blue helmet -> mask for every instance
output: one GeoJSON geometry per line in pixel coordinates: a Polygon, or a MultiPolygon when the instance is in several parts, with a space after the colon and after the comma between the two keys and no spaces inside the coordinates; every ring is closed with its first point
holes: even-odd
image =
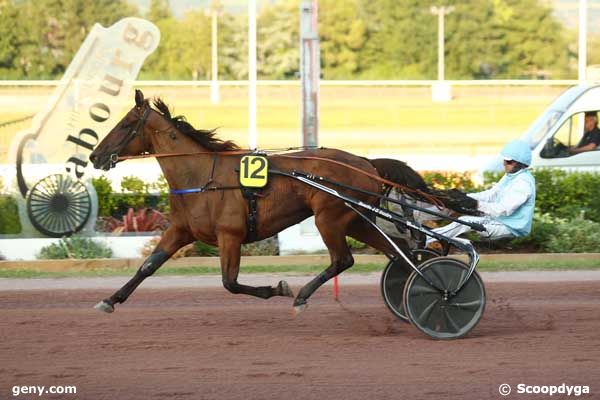
{"type": "Polygon", "coordinates": [[[515,140],[505,145],[501,152],[502,157],[508,160],[514,160],[528,166],[531,164],[532,155],[531,150],[529,144],[521,140],[515,140]]]}

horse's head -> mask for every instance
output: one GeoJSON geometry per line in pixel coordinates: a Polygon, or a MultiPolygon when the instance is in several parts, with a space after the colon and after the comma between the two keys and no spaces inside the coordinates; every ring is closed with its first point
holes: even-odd
{"type": "Polygon", "coordinates": [[[116,164],[120,156],[129,156],[138,155],[151,152],[152,146],[149,136],[151,122],[150,119],[151,115],[155,113],[141,91],[136,89],[135,98],[135,105],[117,124],[96,147],[89,157],[95,168],[99,169],[108,170],[116,164]]]}

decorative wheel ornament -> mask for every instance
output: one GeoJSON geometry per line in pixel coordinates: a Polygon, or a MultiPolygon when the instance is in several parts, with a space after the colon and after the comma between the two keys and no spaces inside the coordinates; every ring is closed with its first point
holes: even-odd
{"type": "Polygon", "coordinates": [[[85,186],[79,181],[73,179],[67,175],[56,174],[47,176],[36,183],[28,193],[26,203],[28,216],[33,226],[40,232],[51,237],[59,237],[68,236],[79,231],[84,227],[90,216],[92,206],[91,197],[85,186]]]}

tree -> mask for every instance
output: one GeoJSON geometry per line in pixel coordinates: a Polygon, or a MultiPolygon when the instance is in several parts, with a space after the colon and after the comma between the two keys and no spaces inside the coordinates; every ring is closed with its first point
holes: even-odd
{"type": "Polygon", "coordinates": [[[148,59],[143,70],[143,77],[155,79],[173,79],[178,80],[187,79],[196,80],[209,78],[210,70],[210,31],[211,27],[209,19],[203,12],[195,11],[189,11],[181,21],[171,18],[162,19],[156,23],[161,32],[161,43],[157,49],[148,59]]]}
{"type": "MultiPolygon", "coordinates": [[[[445,17],[445,28],[446,78],[453,79],[491,78],[550,77],[563,77],[569,70],[569,54],[567,36],[564,28],[552,14],[550,9],[535,0],[476,0],[468,2],[449,0],[442,3],[455,6],[455,11],[445,17]]],[[[437,71],[437,18],[429,12],[430,5],[440,5],[440,1],[428,0],[361,0],[360,6],[367,24],[367,34],[368,38],[360,57],[366,65],[362,77],[396,79],[434,79],[437,71]]]]}
{"type": "Polygon", "coordinates": [[[587,64],[590,65],[596,65],[596,66],[600,65],[600,51],[597,50],[600,49],[600,34],[595,34],[588,40],[587,49],[587,64]]]}
{"type": "Polygon", "coordinates": [[[18,43],[17,32],[17,10],[9,0],[1,0],[0,5],[0,79],[5,79],[15,74],[15,61],[18,49],[17,47],[18,43]]]}
{"type": "Polygon", "coordinates": [[[553,16],[551,10],[535,0],[495,0],[491,2],[478,1],[476,6],[457,3],[455,16],[448,16],[448,74],[457,78],[472,77],[491,78],[536,78],[563,77],[568,70],[569,51],[566,30],[553,16]]]}
{"type": "Polygon", "coordinates": [[[248,23],[246,15],[232,15],[224,12],[219,19],[219,26],[218,37],[219,45],[218,49],[219,53],[219,76],[225,79],[248,79],[248,34],[248,23]]]}
{"type": "Polygon", "coordinates": [[[257,19],[257,74],[264,79],[277,79],[294,78],[299,70],[299,1],[285,0],[272,6],[266,7],[261,11],[257,19]]]}
{"type": "MultiPolygon", "coordinates": [[[[124,0],[98,0],[91,2],[84,0],[42,0],[34,1],[28,0],[13,3],[17,23],[14,30],[15,36],[12,40],[15,50],[11,55],[11,61],[3,60],[12,64],[16,75],[23,78],[36,79],[57,78],[63,74],[81,44],[95,23],[99,23],[105,26],[109,26],[126,16],[136,15],[137,11],[124,0]]],[[[2,21],[2,26],[10,20],[3,13],[0,17],[2,21]]]]}
{"type": "Polygon", "coordinates": [[[437,25],[429,12],[430,1],[408,0],[363,0],[359,3],[360,14],[366,22],[368,39],[359,55],[364,64],[362,77],[380,79],[420,79],[431,78],[435,70],[435,58],[436,50],[434,46],[436,34],[435,28],[437,25]]]}
{"type": "Polygon", "coordinates": [[[322,71],[325,79],[350,79],[360,73],[362,68],[360,54],[367,41],[367,30],[366,23],[359,14],[358,7],[358,1],[339,2],[334,0],[322,0],[319,4],[319,34],[321,43],[322,71]]]}
{"type": "MultiPolygon", "coordinates": [[[[576,67],[574,38],[556,19],[549,8],[537,0],[383,0],[320,0],[319,25],[323,77],[330,79],[435,79],[437,69],[437,19],[429,10],[431,5],[455,5],[455,11],[445,17],[445,65],[447,79],[500,78],[572,78],[576,67]]],[[[136,15],[136,9],[125,0],[0,0],[0,73],[4,77],[39,79],[55,79],[62,75],[95,22],[108,26],[126,16],[136,15]]],[[[161,30],[161,44],[144,66],[140,76],[146,79],[207,79],[210,73],[210,22],[203,12],[190,12],[180,20],[173,19],[168,0],[152,0],[147,15],[161,30]]],[[[299,0],[267,1],[258,16],[258,78],[279,79],[294,78],[299,70],[299,0]]],[[[226,79],[245,79],[247,75],[247,14],[224,14],[219,17],[219,76],[226,79]]],[[[590,53],[590,64],[595,63],[595,53],[590,53]]]]}
{"type": "Polygon", "coordinates": [[[152,0],[148,11],[145,16],[149,21],[156,23],[164,19],[168,19],[173,17],[170,6],[169,0],[152,0]]]}

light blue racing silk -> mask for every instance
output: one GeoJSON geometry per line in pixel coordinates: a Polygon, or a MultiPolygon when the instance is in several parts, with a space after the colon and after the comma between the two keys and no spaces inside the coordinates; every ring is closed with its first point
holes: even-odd
{"type": "Polygon", "coordinates": [[[532,174],[528,170],[524,169],[515,173],[509,174],[505,174],[497,184],[487,191],[477,193],[469,194],[469,196],[478,200],[478,210],[479,210],[507,226],[512,234],[518,237],[525,236],[531,232],[532,222],[535,204],[535,180],[532,174]]]}

